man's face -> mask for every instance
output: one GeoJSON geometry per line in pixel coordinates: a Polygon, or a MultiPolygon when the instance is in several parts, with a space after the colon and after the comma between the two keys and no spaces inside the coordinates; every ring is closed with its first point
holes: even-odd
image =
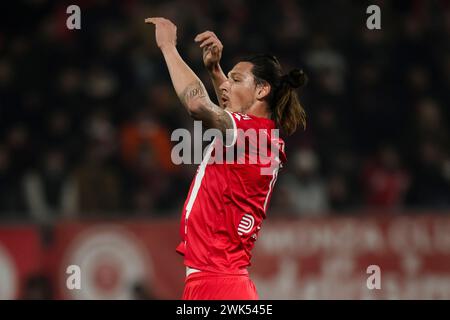
{"type": "Polygon", "coordinates": [[[222,95],[221,98],[223,104],[226,110],[234,112],[240,112],[245,113],[248,108],[253,105],[256,99],[256,93],[257,87],[254,80],[254,77],[251,71],[253,66],[250,62],[238,62],[228,74],[228,79],[220,87],[222,95]]]}

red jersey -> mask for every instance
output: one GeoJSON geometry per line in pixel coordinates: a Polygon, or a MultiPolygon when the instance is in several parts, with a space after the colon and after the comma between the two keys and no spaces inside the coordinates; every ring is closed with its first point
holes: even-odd
{"type": "Polygon", "coordinates": [[[202,271],[230,274],[239,274],[248,273],[246,268],[250,265],[251,253],[267,209],[279,169],[286,160],[283,141],[274,130],[275,126],[274,120],[239,113],[227,112],[233,120],[233,143],[229,146],[224,145],[221,139],[215,139],[208,147],[202,162],[199,166],[183,208],[180,230],[182,240],[176,251],[183,255],[185,265],[202,271]],[[228,161],[215,161],[219,155],[228,161]],[[242,153],[237,149],[245,145],[242,153]],[[268,150],[263,150],[260,146],[266,146],[268,150]],[[228,158],[230,151],[232,156],[228,158]]]}

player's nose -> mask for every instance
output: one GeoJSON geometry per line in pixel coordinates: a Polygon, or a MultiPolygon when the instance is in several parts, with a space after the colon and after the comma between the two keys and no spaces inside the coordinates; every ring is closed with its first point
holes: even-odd
{"type": "Polygon", "coordinates": [[[222,93],[227,93],[229,89],[229,81],[228,80],[224,81],[220,86],[219,89],[220,89],[222,93]]]}

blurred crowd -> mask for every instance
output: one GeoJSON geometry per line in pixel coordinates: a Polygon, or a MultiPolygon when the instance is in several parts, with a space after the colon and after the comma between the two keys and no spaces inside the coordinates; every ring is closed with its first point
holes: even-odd
{"type": "Polygon", "coordinates": [[[174,165],[171,160],[171,133],[178,128],[193,129],[193,123],[176,97],[162,56],[155,44],[153,26],[144,25],[145,16],[162,16],[172,19],[178,27],[178,49],[187,62],[204,82],[212,96],[214,92],[202,63],[201,51],[193,40],[196,34],[208,30],[214,31],[224,44],[223,67],[227,72],[242,56],[252,53],[270,52],[278,57],[287,72],[292,67],[303,67],[311,80],[300,96],[308,116],[307,130],[286,138],[288,163],[280,174],[271,203],[273,214],[306,216],[349,212],[362,209],[383,213],[394,213],[403,210],[445,210],[450,208],[450,114],[448,108],[450,97],[450,3],[446,1],[375,1],[381,8],[382,30],[368,30],[366,25],[368,1],[297,1],[293,0],[259,1],[224,0],[174,1],[75,1],[81,8],[81,30],[68,30],[66,25],[68,1],[24,0],[7,6],[2,12],[0,35],[0,219],[50,221],[61,218],[118,217],[157,217],[179,215],[197,165],[174,165]]]}

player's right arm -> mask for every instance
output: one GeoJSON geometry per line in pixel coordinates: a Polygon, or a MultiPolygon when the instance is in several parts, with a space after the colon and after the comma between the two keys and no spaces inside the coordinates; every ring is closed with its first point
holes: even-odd
{"type": "Polygon", "coordinates": [[[197,76],[181,57],[176,48],[176,26],[168,19],[157,17],[152,17],[145,20],[146,23],[155,25],[155,36],[157,44],[163,54],[172,82],[174,88],[180,100],[189,113],[192,118],[203,121],[206,127],[219,129],[223,134],[227,134],[227,129],[232,129],[234,125],[231,115],[226,111],[212,102],[203,84],[197,76]]]}
{"type": "Polygon", "coordinates": [[[195,37],[195,42],[200,43],[200,47],[203,51],[203,61],[212,81],[219,105],[224,108],[222,99],[221,98],[221,92],[220,87],[227,79],[220,65],[220,60],[222,56],[223,46],[221,42],[213,32],[209,31],[204,32],[199,34],[195,37]]]}

